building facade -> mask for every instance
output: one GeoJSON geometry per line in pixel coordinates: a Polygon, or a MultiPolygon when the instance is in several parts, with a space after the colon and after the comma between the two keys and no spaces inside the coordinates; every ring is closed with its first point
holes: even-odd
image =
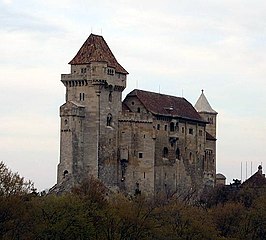
{"type": "Polygon", "coordinates": [[[70,74],[62,74],[61,80],[66,88],[66,101],[60,108],[61,125],[60,148],[60,162],[58,166],[57,184],[62,184],[65,180],[70,178],[76,183],[87,177],[92,176],[99,179],[108,186],[117,187],[122,191],[131,194],[142,192],[153,195],[160,192],[165,192],[170,194],[192,188],[199,189],[206,185],[214,186],[216,171],[216,122],[217,112],[212,109],[205,96],[203,90],[194,108],[185,98],[172,96],[136,89],[130,92],[122,102],[122,92],[126,87],[127,71],[119,64],[102,36],[91,34],[82,46],[74,58],[70,61],[71,70],[70,74]]]}

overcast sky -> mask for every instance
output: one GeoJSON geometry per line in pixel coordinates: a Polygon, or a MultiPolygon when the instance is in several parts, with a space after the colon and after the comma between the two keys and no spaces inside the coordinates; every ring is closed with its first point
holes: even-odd
{"type": "Polygon", "coordinates": [[[39,191],[55,185],[57,165],[59,161],[59,106],[64,103],[65,88],[60,81],[60,74],[70,72],[68,62],[72,59],[91,32],[103,36],[119,62],[129,73],[125,94],[136,88],[172,95],[183,96],[194,105],[203,88],[205,94],[211,105],[218,113],[217,172],[222,172],[230,183],[234,177],[240,179],[241,175],[240,167],[243,162],[243,179],[246,179],[246,162],[248,166],[247,177],[251,175],[251,161],[253,173],[257,170],[257,166],[262,162],[266,170],[266,66],[266,2],[261,0],[248,1],[244,0],[166,0],[162,1],[150,0],[119,1],[61,0],[0,0],[0,76],[1,80],[0,151],[0,161],[4,161],[8,167],[34,182],[39,191]]]}

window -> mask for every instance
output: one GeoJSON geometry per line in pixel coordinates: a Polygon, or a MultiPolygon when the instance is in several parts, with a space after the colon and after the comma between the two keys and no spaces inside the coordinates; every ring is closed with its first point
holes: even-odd
{"type": "Polygon", "coordinates": [[[184,127],[182,127],[182,133],[186,132],[185,131],[184,127]]]}
{"type": "Polygon", "coordinates": [[[136,103],[132,102],[130,103],[133,105],[136,103]]]}
{"type": "Polygon", "coordinates": [[[80,101],[84,101],[85,97],[85,93],[80,93],[80,97],[79,95],[80,99],[80,101]]]}
{"type": "Polygon", "coordinates": [[[68,170],[65,170],[63,174],[63,175],[65,178],[68,174],[68,170]]]}
{"type": "Polygon", "coordinates": [[[166,124],[164,128],[165,130],[166,132],[167,130],[167,126],[166,124]]]}
{"type": "Polygon", "coordinates": [[[175,131],[175,125],[172,121],[170,124],[170,130],[171,132],[175,131]]]}
{"type": "Polygon", "coordinates": [[[192,155],[191,151],[189,155],[189,160],[192,160],[193,155],[192,155]]]}
{"type": "Polygon", "coordinates": [[[81,68],[81,73],[86,73],[86,68],[81,68]]]}
{"type": "Polygon", "coordinates": [[[109,95],[109,102],[112,102],[112,92],[110,92],[109,95]]]}
{"type": "Polygon", "coordinates": [[[202,130],[199,130],[199,136],[202,136],[202,132],[203,134],[202,130]]]}
{"type": "Polygon", "coordinates": [[[180,159],[180,151],[178,147],[176,150],[176,158],[179,159],[180,159]]]}
{"type": "Polygon", "coordinates": [[[189,128],[189,134],[192,135],[193,135],[193,129],[191,128],[189,128]]]}
{"type": "Polygon", "coordinates": [[[112,120],[112,115],[109,113],[107,116],[107,126],[111,126],[112,120]]]}
{"type": "Polygon", "coordinates": [[[64,122],[66,126],[68,122],[66,118],[64,121],[64,122]]]}
{"type": "Polygon", "coordinates": [[[139,152],[139,158],[143,158],[143,153],[141,152],[139,152]]]}
{"type": "Polygon", "coordinates": [[[140,108],[138,106],[137,111],[139,114],[140,112],[140,108]]]}
{"type": "Polygon", "coordinates": [[[157,130],[160,130],[160,124],[157,124],[157,130]]]}
{"type": "Polygon", "coordinates": [[[108,68],[107,73],[109,75],[114,75],[114,69],[112,69],[108,68]]]}
{"type": "Polygon", "coordinates": [[[146,176],[145,172],[144,171],[144,180],[146,176]]]}
{"type": "Polygon", "coordinates": [[[168,157],[168,149],[169,148],[165,147],[163,149],[163,157],[166,158],[168,157]]]}

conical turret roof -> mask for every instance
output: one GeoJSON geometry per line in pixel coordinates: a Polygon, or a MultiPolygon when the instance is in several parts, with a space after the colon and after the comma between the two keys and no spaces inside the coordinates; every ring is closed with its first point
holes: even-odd
{"type": "Polygon", "coordinates": [[[195,109],[199,112],[203,112],[217,114],[217,112],[212,108],[204,94],[204,93],[203,89],[202,92],[200,96],[195,105],[195,109]]]}
{"type": "Polygon", "coordinates": [[[98,35],[91,34],[88,38],[84,43],[76,55],[69,63],[69,64],[73,65],[88,64],[92,62],[106,62],[109,67],[111,67],[115,68],[115,71],[119,73],[128,74],[128,73],[117,61],[103,37],[98,35]]]}

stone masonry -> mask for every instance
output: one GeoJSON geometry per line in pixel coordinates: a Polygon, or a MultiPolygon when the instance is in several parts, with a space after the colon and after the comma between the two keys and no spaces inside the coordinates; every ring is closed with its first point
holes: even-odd
{"type": "Polygon", "coordinates": [[[71,179],[75,184],[87,177],[92,176],[104,182],[106,186],[117,187],[122,191],[129,194],[143,193],[148,195],[152,195],[162,192],[171,194],[188,189],[200,189],[207,185],[211,186],[215,185],[216,165],[216,120],[217,112],[212,109],[205,96],[203,91],[194,108],[186,99],[178,97],[165,95],[136,89],[129,93],[122,102],[122,93],[126,86],[127,71],[119,64],[102,36],[91,34],[82,46],[74,58],[70,61],[71,69],[70,74],[62,74],[61,80],[66,88],[66,102],[60,108],[61,125],[60,148],[60,162],[58,166],[57,185],[61,184],[67,179],[71,179]]]}

